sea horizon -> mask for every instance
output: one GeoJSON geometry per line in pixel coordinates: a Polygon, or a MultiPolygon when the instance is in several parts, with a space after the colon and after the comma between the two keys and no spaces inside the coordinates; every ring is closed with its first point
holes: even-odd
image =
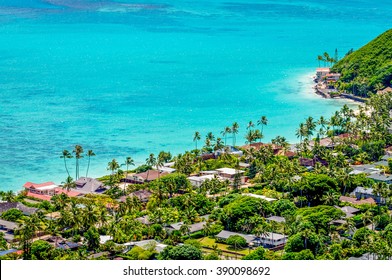
{"type": "MultiPolygon", "coordinates": [[[[268,142],[279,134],[292,143],[296,143],[295,130],[307,117],[329,117],[344,104],[356,105],[348,100],[325,99],[314,94],[312,77],[318,65],[316,57],[326,51],[333,55],[337,48],[341,59],[351,48],[356,50],[391,27],[386,19],[392,10],[387,0],[376,3],[331,1],[327,4],[316,1],[200,1],[196,3],[180,1],[146,1],[38,0],[4,0],[0,5],[0,148],[3,154],[0,158],[0,190],[20,191],[26,181],[38,183],[48,181],[60,184],[67,176],[61,154],[64,149],[71,151],[76,144],[82,145],[86,151],[91,149],[98,155],[91,159],[89,176],[96,177],[109,173],[106,169],[107,163],[114,158],[122,164],[127,156],[134,158],[136,165],[143,164],[150,153],[169,151],[174,155],[194,148],[193,133],[198,130],[203,138],[210,131],[218,137],[225,126],[237,122],[241,125],[236,144],[244,144],[245,126],[251,120],[256,123],[263,114],[270,120],[264,130],[265,138],[261,141],[268,142]]],[[[87,158],[81,162],[81,176],[86,174],[87,158]]],[[[69,168],[73,168],[74,160],[68,160],[69,168]]]]}

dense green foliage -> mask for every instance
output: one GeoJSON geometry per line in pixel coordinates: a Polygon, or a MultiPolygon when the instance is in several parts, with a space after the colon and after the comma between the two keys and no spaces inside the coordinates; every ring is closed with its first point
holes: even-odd
{"type": "Polygon", "coordinates": [[[350,54],[334,65],[332,71],[341,73],[340,89],[347,90],[356,94],[364,96],[368,96],[368,92],[373,92],[391,85],[392,75],[392,30],[388,30],[358,50],[350,54]]]}
{"type": "Polygon", "coordinates": [[[202,254],[201,250],[192,245],[186,244],[185,245],[172,247],[174,246],[168,246],[159,254],[158,259],[165,260],[201,260],[202,258],[202,254]]]}

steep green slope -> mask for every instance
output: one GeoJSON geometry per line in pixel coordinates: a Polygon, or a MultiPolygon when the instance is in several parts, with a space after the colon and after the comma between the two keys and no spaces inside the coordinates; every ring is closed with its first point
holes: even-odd
{"type": "Polygon", "coordinates": [[[391,86],[392,74],[392,29],[382,34],[363,47],[345,57],[333,66],[332,71],[342,73],[339,89],[350,91],[357,95],[365,96],[369,94],[369,92],[375,92],[388,86],[391,86]]]}

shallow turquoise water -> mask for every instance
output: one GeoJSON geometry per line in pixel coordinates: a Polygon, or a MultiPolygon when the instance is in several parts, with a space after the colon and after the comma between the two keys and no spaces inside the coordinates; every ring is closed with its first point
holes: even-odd
{"type": "MultiPolygon", "coordinates": [[[[60,154],[63,149],[72,150],[72,145],[81,144],[86,149],[93,149],[97,155],[91,162],[90,175],[97,176],[105,172],[107,164],[113,157],[121,161],[129,155],[141,164],[151,151],[169,150],[174,153],[193,148],[192,135],[197,129],[204,135],[211,130],[217,136],[222,128],[236,121],[240,124],[240,135],[244,136],[246,123],[263,115],[268,116],[269,124],[264,130],[267,141],[280,134],[295,142],[294,130],[308,116],[330,115],[345,102],[325,100],[311,94],[311,74],[318,65],[315,57],[326,50],[332,54],[337,47],[341,56],[351,48],[358,48],[391,26],[389,1],[309,1],[167,1],[157,0],[152,3],[148,1],[2,0],[0,4],[0,145],[0,189],[18,190],[25,181],[40,182],[50,180],[60,183],[66,176],[60,154]]],[[[83,174],[87,161],[81,163],[83,174]]]]}

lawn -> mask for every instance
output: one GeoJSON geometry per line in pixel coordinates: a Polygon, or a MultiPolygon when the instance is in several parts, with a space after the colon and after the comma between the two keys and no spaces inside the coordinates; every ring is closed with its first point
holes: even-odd
{"type": "Polygon", "coordinates": [[[212,238],[208,237],[204,237],[204,238],[197,239],[202,245],[203,246],[208,247],[212,249],[215,244],[217,245],[217,249],[228,251],[233,253],[233,254],[237,253],[245,255],[250,253],[248,252],[250,252],[248,248],[243,249],[239,249],[235,250],[231,248],[229,248],[229,245],[216,242],[216,240],[212,238]]]}

